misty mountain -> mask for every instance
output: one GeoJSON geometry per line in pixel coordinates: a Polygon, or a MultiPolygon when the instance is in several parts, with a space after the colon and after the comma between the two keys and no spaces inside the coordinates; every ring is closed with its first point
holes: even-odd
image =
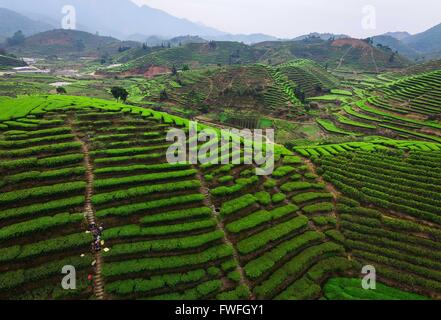
{"type": "Polygon", "coordinates": [[[407,32],[399,31],[401,32],[389,32],[382,35],[380,36],[389,36],[396,39],[401,41],[402,40],[411,36],[411,34],[407,32]]]}
{"type": "Polygon", "coordinates": [[[226,34],[219,36],[206,36],[182,35],[172,38],[163,37],[159,36],[148,36],[139,34],[135,34],[128,37],[129,40],[137,41],[145,43],[150,46],[158,46],[158,45],[171,43],[173,45],[191,43],[202,43],[210,41],[242,42],[245,44],[253,44],[268,41],[277,41],[278,38],[271,36],[263,34],[252,34],[248,35],[240,34],[235,35],[233,34],[226,34]]]}
{"type": "Polygon", "coordinates": [[[314,32],[309,34],[300,36],[293,39],[291,40],[296,41],[301,41],[310,38],[319,38],[326,41],[332,38],[336,39],[349,38],[350,38],[348,35],[327,33],[318,33],[314,32]]]}
{"type": "Polygon", "coordinates": [[[13,35],[16,31],[21,30],[24,34],[28,36],[41,32],[49,30],[54,29],[54,26],[43,22],[37,21],[32,20],[25,16],[13,11],[4,8],[0,8],[0,38],[4,39],[13,35]]]}
{"type": "Polygon", "coordinates": [[[240,34],[232,35],[234,34],[226,34],[219,36],[204,36],[203,38],[207,40],[220,41],[238,42],[242,42],[245,44],[253,44],[268,41],[275,41],[279,40],[278,38],[268,35],[259,33],[257,34],[252,34],[248,35],[240,34]]]}
{"type": "Polygon", "coordinates": [[[378,36],[372,37],[375,46],[383,46],[388,47],[394,51],[398,51],[398,53],[410,59],[415,59],[417,58],[421,55],[418,51],[407,45],[404,42],[397,39],[391,36],[383,35],[378,36]]]}
{"type": "Polygon", "coordinates": [[[428,30],[418,34],[403,39],[404,43],[414,49],[424,54],[428,53],[432,53],[441,51],[441,24],[440,24],[428,30]]]}
{"type": "Polygon", "coordinates": [[[19,67],[26,66],[27,64],[21,60],[11,56],[7,56],[3,55],[0,54],[0,68],[9,67],[19,67]]]}
{"type": "Polygon", "coordinates": [[[423,58],[427,60],[432,59],[436,59],[441,57],[441,24],[415,35],[411,35],[406,32],[392,32],[382,35],[373,37],[375,46],[379,44],[390,48],[411,59],[419,59],[423,58]]]}
{"type": "Polygon", "coordinates": [[[177,18],[163,11],[146,6],[139,7],[129,0],[71,0],[67,2],[64,0],[46,0],[42,1],[28,0],[0,0],[0,7],[4,7],[27,15],[37,15],[46,17],[46,20],[57,21],[59,27],[63,18],[62,8],[66,5],[71,5],[75,8],[77,27],[80,30],[92,33],[98,32],[104,35],[111,35],[119,38],[124,39],[133,34],[140,34],[164,36],[170,38],[182,35],[220,36],[225,34],[215,29],[198,24],[185,19],[177,18]]]}
{"type": "Polygon", "coordinates": [[[82,31],[72,30],[57,29],[36,34],[26,38],[23,43],[16,45],[6,47],[7,51],[18,56],[40,56],[44,57],[48,56],[69,57],[86,57],[99,58],[116,54],[120,52],[124,47],[126,51],[131,48],[140,47],[140,44],[136,42],[123,41],[110,37],[100,36],[82,31]]]}
{"type": "Polygon", "coordinates": [[[207,40],[202,38],[198,36],[193,36],[189,35],[170,38],[158,36],[147,36],[139,34],[135,34],[128,37],[129,40],[134,41],[142,42],[151,47],[164,45],[167,46],[169,45],[174,46],[181,45],[191,43],[203,43],[208,42],[207,40]]]}

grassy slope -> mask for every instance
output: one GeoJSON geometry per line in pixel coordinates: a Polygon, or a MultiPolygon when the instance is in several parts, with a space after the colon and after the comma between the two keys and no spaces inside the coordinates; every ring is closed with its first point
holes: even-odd
{"type": "Polygon", "coordinates": [[[22,55],[26,55],[51,56],[55,55],[64,56],[88,56],[99,57],[104,54],[116,54],[121,46],[137,46],[136,42],[123,42],[111,37],[104,37],[95,35],[85,32],[73,30],[62,30],[60,29],[43,32],[26,38],[25,42],[19,45],[8,48],[8,51],[22,55]]]}
{"type": "Polygon", "coordinates": [[[427,300],[427,298],[423,296],[399,290],[380,283],[377,284],[377,288],[374,290],[364,290],[361,285],[361,280],[353,278],[331,278],[325,285],[324,290],[326,298],[330,300],[407,300],[427,300]]]}
{"type": "Polygon", "coordinates": [[[151,66],[163,66],[172,67],[173,65],[180,66],[187,64],[195,66],[199,65],[232,64],[243,64],[260,62],[272,64],[284,63],[294,59],[310,59],[322,65],[328,64],[331,69],[341,67],[340,60],[344,56],[343,67],[350,67],[363,70],[377,72],[377,67],[381,69],[402,67],[408,65],[409,61],[399,56],[390,61],[391,52],[373,47],[362,41],[351,39],[346,43],[316,40],[312,41],[266,42],[250,46],[235,42],[218,42],[214,44],[207,43],[203,44],[199,43],[189,44],[174,48],[166,48],[139,56],[142,52],[134,50],[121,56],[119,61],[126,62],[131,54],[134,59],[115,71],[125,71],[137,69],[145,69],[151,66]]]}
{"type": "MultiPolygon", "coordinates": [[[[87,108],[91,106],[104,110],[119,111],[124,109],[128,112],[153,116],[156,119],[161,119],[166,123],[173,123],[177,125],[181,125],[188,126],[189,120],[162,112],[154,111],[149,109],[133,106],[126,105],[116,102],[84,97],[74,96],[62,96],[51,95],[47,96],[26,96],[14,99],[4,97],[0,97],[1,106],[0,111],[0,121],[4,121],[16,119],[24,117],[29,114],[38,114],[47,111],[62,110],[68,108],[87,108]]],[[[275,152],[285,154],[290,154],[292,153],[282,146],[276,145],[275,152]]],[[[198,124],[201,129],[208,127],[207,126],[198,124]]]]}

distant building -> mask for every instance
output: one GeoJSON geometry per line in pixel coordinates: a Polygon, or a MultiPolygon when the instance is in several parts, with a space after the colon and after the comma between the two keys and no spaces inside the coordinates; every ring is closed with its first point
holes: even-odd
{"type": "Polygon", "coordinates": [[[33,66],[27,66],[23,67],[19,67],[13,68],[14,71],[18,73],[48,73],[51,71],[48,69],[44,69],[44,70],[37,68],[33,66]]]}
{"type": "Polygon", "coordinates": [[[25,58],[21,59],[27,64],[30,65],[34,64],[38,61],[34,58],[25,58]]]}

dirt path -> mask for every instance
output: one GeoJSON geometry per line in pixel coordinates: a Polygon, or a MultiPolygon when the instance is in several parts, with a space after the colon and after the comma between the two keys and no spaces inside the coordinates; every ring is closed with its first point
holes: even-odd
{"type": "Polygon", "coordinates": [[[250,293],[249,299],[254,300],[256,299],[255,295],[253,294],[251,289],[252,287],[245,275],[245,272],[240,264],[240,260],[239,255],[235,247],[229,238],[228,238],[224,223],[223,223],[219,213],[216,209],[215,205],[213,203],[211,198],[211,194],[208,187],[205,182],[204,178],[196,166],[192,166],[197,170],[197,177],[201,183],[200,191],[205,197],[204,201],[204,205],[212,209],[212,212],[217,221],[217,228],[222,231],[223,231],[224,235],[223,241],[227,244],[231,246],[233,250],[233,256],[236,261],[237,265],[237,270],[240,275],[240,284],[245,286],[249,289],[250,293]]]}
{"type": "Polygon", "coordinates": [[[308,168],[314,175],[318,176],[317,180],[320,182],[325,184],[326,186],[326,190],[333,195],[334,201],[337,201],[338,197],[341,196],[341,193],[330,183],[324,180],[321,176],[317,174],[316,167],[310,159],[306,158],[302,158],[304,163],[306,164],[308,168]]]}
{"type": "Polygon", "coordinates": [[[317,174],[316,166],[314,164],[310,159],[302,157],[302,158],[304,162],[307,166],[311,173],[312,173],[318,177],[317,180],[321,183],[325,184],[326,188],[326,189],[333,197],[334,210],[333,210],[332,214],[337,220],[337,229],[340,229],[340,221],[339,216],[336,209],[337,203],[338,198],[341,196],[341,193],[330,183],[324,180],[323,177],[317,174]]]}
{"type": "MultiPolygon", "coordinates": [[[[86,188],[85,199],[84,212],[89,226],[91,223],[97,224],[95,213],[95,210],[92,203],[92,197],[94,192],[93,188],[94,180],[93,167],[89,152],[89,147],[87,142],[81,139],[79,133],[74,127],[72,118],[70,116],[68,119],[68,123],[71,128],[72,132],[75,136],[75,140],[81,144],[82,152],[84,156],[84,163],[86,170],[86,188]]],[[[105,298],[104,283],[101,272],[102,268],[103,261],[101,252],[95,252],[94,255],[95,262],[94,289],[94,293],[97,299],[102,300],[105,298]]]]}
{"type": "Polygon", "coordinates": [[[339,62],[339,63],[336,69],[335,70],[341,69],[340,68],[342,65],[346,56],[347,56],[352,49],[352,45],[343,55],[340,59],[339,62]]]}
{"type": "Polygon", "coordinates": [[[210,83],[209,87],[210,87],[209,91],[205,100],[207,100],[205,101],[209,100],[214,90],[214,83],[213,81],[209,76],[208,79],[210,83]]]}
{"type": "Polygon", "coordinates": [[[374,54],[374,50],[375,49],[371,48],[371,54],[372,60],[375,66],[377,74],[378,72],[379,74],[379,70],[374,54]]]}

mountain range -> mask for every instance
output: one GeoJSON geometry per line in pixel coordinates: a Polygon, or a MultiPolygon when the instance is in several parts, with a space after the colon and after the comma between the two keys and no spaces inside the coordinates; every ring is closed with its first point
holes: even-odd
{"type": "Polygon", "coordinates": [[[13,11],[4,8],[0,8],[0,42],[2,42],[8,37],[12,36],[16,31],[20,30],[26,35],[33,35],[33,34],[53,29],[53,26],[47,23],[33,20],[25,16],[13,11]]]}
{"type": "Polygon", "coordinates": [[[374,43],[390,47],[392,50],[397,51],[401,54],[411,59],[417,59],[415,60],[441,58],[441,23],[419,34],[412,35],[406,32],[393,32],[374,37],[373,38],[374,43]]]}
{"type": "MultiPolygon", "coordinates": [[[[22,30],[27,37],[37,33],[60,28],[63,17],[62,9],[67,3],[75,8],[76,16],[76,29],[94,34],[104,35],[123,40],[130,40],[155,44],[171,42],[175,44],[192,42],[217,41],[233,41],[248,44],[277,41],[282,40],[275,37],[263,34],[240,35],[234,35],[184,19],[175,17],[163,11],[144,5],[140,7],[130,0],[71,0],[67,2],[63,0],[46,0],[42,1],[28,0],[0,0],[0,43],[13,34],[16,30],[22,30]],[[170,41],[183,36],[182,40],[170,41]]],[[[412,60],[418,60],[434,58],[441,58],[441,24],[414,36],[404,31],[386,33],[372,38],[375,45],[387,47],[412,60]]],[[[324,40],[349,38],[345,35],[336,35],[329,33],[312,33],[291,39],[291,41],[301,41],[312,37],[324,40]]]]}
{"type": "Polygon", "coordinates": [[[171,37],[184,34],[217,36],[225,34],[223,32],[183,19],[177,18],[163,11],[146,6],[139,7],[130,0],[71,0],[67,2],[64,0],[46,0],[42,1],[28,0],[0,0],[0,7],[7,8],[21,13],[32,18],[38,17],[55,23],[54,28],[60,28],[63,17],[62,9],[67,5],[75,7],[77,27],[79,30],[93,33],[97,32],[104,35],[111,35],[118,38],[125,39],[131,35],[137,33],[149,35],[155,35],[171,37]]]}

